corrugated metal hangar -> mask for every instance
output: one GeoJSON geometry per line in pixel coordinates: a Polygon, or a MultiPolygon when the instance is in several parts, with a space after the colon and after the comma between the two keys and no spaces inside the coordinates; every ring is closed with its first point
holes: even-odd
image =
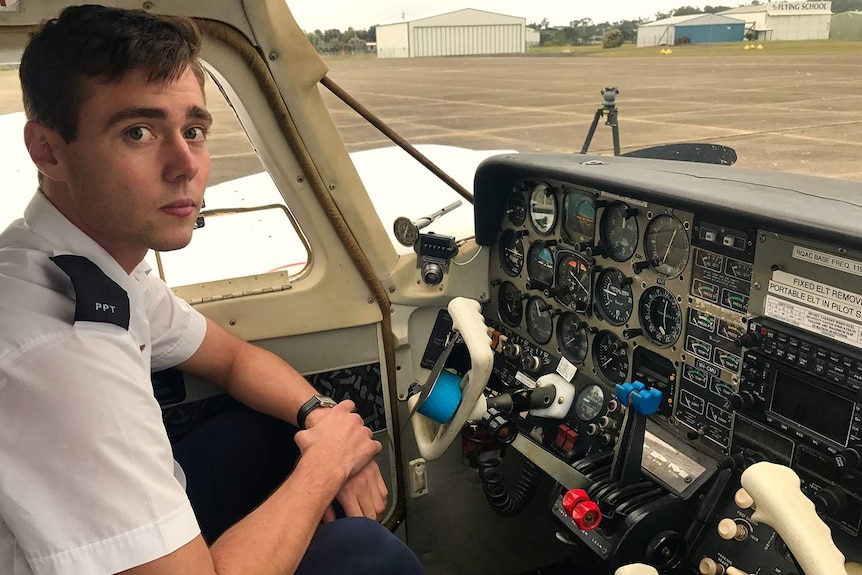
{"type": "Polygon", "coordinates": [[[526,18],[517,17],[468,8],[439,15],[378,25],[376,29],[377,51],[378,58],[398,58],[434,56],[505,54],[517,54],[526,52],[526,18]]]}
{"type": "Polygon", "coordinates": [[[769,2],[764,4],[740,7],[721,12],[722,15],[745,20],[746,30],[751,32],[751,40],[803,40],[828,39],[830,34],[830,26],[832,18],[831,0],[818,0],[816,1],[793,1],[769,2]]]}
{"type": "Polygon", "coordinates": [[[674,45],[678,39],[685,37],[689,39],[690,43],[705,43],[739,41],[743,40],[745,29],[745,24],[744,20],[713,14],[695,14],[683,16],[672,17],[641,25],[638,29],[637,38],[637,47],[645,47],[667,45],[674,45]]]}

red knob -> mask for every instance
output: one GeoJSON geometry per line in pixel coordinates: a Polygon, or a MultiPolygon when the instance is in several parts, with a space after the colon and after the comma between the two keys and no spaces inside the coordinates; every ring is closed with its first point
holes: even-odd
{"type": "Polygon", "coordinates": [[[562,504],[565,511],[568,516],[571,517],[577,505],[582,502],[589,501],[589,498],[586,492],[582,489],[571,489],[565,493],[562,499],[562,504]]]}
{"type": "Polygon", "coordinates": [[[579,528],[585,531],[593,530],[598,526],[602,518],[602,514],[597,504],[591,501],[583,501],[576,505],[571,515],[572,519],[579,528]]]}

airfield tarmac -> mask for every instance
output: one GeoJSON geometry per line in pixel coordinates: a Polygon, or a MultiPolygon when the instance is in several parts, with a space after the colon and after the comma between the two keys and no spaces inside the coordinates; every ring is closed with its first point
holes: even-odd
{"type": "MultiPolygon", "coordinates": [[[[604,86],[616,86],[622,152],[664,143],[702,141],[732,146],[740,156],[737,166],[840,178],[862,181],[862,76],[859,72],[862,43],[858,54],[768,56],[768,52],[740,52],[740,56],[601,58],[569,55],[437,58],[386,60],[371,58],[328,58],[329,77],[414,144],[445,144],[480,149],[567,152],[579,151],[602,98],[600,92],[604,86]]],[[[256,171],[250,167],[257,161],[238,129],[217,129],[222,122],[233,121],[231,110],[216,96],[208,100],[218,124],[210,146],[215,159],[212,184],[256,171]]],[[[355,151],[388,145],[387,139],[321,87],[349,151],[355,151]]],[[[20,110],[20,94],[15,71],[0,72],[0,114],[20,110]]],[[[601,122],[589,150],[593,153],[612,154],[611,130],[601,122]]]]}

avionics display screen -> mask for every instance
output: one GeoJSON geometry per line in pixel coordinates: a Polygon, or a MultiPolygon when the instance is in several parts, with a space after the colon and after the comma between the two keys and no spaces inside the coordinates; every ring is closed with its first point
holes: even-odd
{"type": "Polygon", "coordinates": [[[854,407],[853,402],[818,387],[806,383],[778,369],[776,373],[771,407],[771,411],[786,418],[843,446],[847,444],[854,407]]]}

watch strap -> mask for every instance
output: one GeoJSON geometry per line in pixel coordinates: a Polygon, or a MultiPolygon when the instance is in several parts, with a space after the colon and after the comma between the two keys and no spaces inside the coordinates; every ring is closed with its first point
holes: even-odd
{"type": "Polygon", "coordinates": [[[296,416],[297,424],[300,429],[306,429],[306,420],[311,412],[320,407],[325,407],[330,408],[335,406],[336,402],[332,399],[326,396],[318,395],[313,395],[310,399],[305,402],[299,409],[296,416]]]}

